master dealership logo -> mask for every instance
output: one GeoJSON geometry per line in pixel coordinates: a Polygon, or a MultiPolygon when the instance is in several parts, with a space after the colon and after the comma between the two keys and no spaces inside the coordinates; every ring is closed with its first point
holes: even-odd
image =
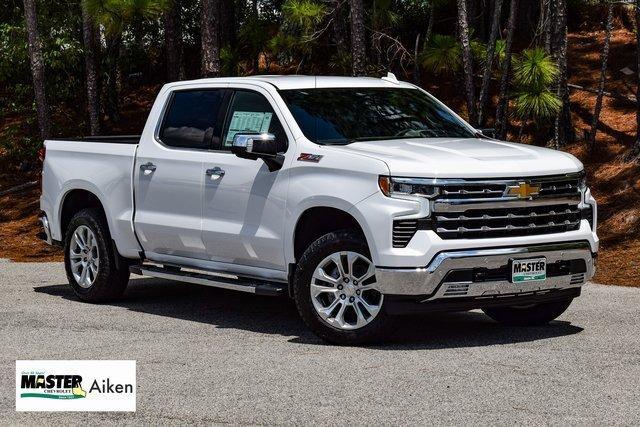
{"type": "Polygon", "coordinates": [[[135,411],[136,399],[136,370],[135,361],[53,361],[49,360],[29,361],[16,361],[16,410],[21,411],[135,411]]]}
{"type": "Polygon", "coordinates": [[[20,397],[25,398],[71,399],[86,398],[86,393],[82,388],[82,377],[79,375],[48,375],[44,372],[35,372],[25,373],[23,372],[21,376],[21,390],[34,390],[20,393],[20,397]]]}

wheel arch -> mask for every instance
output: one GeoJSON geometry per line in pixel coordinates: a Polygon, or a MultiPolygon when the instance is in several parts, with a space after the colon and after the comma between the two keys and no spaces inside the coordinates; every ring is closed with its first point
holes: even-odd
{"type": "Polygon", "coordinates": [[[61,201],[59,211],[59,221],[61,232],[61,239],[64,243],[67,228],[71,220],[76,213],[84,209],[92,208],[99,209],[105,216],[108,226],[108,216],[103,204],[99,197],[91,191],[84,189],[77,188],[69,191],[64,195],[61,201]]]}
{"type": "Polygon", "coordinates": [[[290,295],[292,295],[292,280],[296,266],[305,250],[317,239],[326,234],[335,231],[346,229],[356,229],[361,235],[368,247],[372,257],[375,257],[375,251],[371,244],[371,239],[367,238],[367,233],[365,229],[355,216],[347,210],[339,207],[331,206],[311,206],[302,211],[298,216],[291,236],[291,256],[289,264],[289,279],[290,295]]]}

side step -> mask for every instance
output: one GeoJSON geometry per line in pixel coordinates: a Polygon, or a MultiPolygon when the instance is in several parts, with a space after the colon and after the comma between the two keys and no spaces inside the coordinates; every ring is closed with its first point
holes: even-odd
{"type": "Polygon", "coordinates": [[[234,278],[230,277],[191,271],[168,269],[154,265],[134,265],[129,267],[132,274],[142,275],[178,281],[220,288],[245,292],[252,293],[259,295],[276,296],[285,295],[287,292],[287,285],[283,283],[266,282],[262,282],[256,279],[234,278]]]}

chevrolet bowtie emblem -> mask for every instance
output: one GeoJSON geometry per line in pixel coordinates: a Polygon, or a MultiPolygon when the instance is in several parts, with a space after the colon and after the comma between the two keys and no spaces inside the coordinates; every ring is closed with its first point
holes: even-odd
{"type": "Polygon", "coordinates": [[[510,197],[516,196],[521,199],[525,199],[539,194],[540,186],[538,185],[532,185],[528,183],[524,182],[520,182],[517,186],[508,186],[506,192],[506,196],[512,196],[510,197]]]}

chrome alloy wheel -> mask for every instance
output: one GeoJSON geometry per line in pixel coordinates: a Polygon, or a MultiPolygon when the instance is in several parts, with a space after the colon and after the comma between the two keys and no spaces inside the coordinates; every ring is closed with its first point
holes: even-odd
{"type": "Polygon", "coordinates": [[[329,324],[340,329],[347,330],[359,329],[373,321],[380,311],[383,301],[383,295],[378,288],[375,276],[375,268],[372,262],[365,256],[355,252],[347,251],[332,253],[318,264],[313,275],[310,290],[312,302],[319,316],[329,324]]]}
{"type": "Polygon", "coordinates": [[[99,265],[99,255],[97,241],[93,232],[88,226],[81,225],[74,231],[69,250],[71,270],[76,283],[83,288],[89,288],[93,283],[97,277],[99,265]]]}

